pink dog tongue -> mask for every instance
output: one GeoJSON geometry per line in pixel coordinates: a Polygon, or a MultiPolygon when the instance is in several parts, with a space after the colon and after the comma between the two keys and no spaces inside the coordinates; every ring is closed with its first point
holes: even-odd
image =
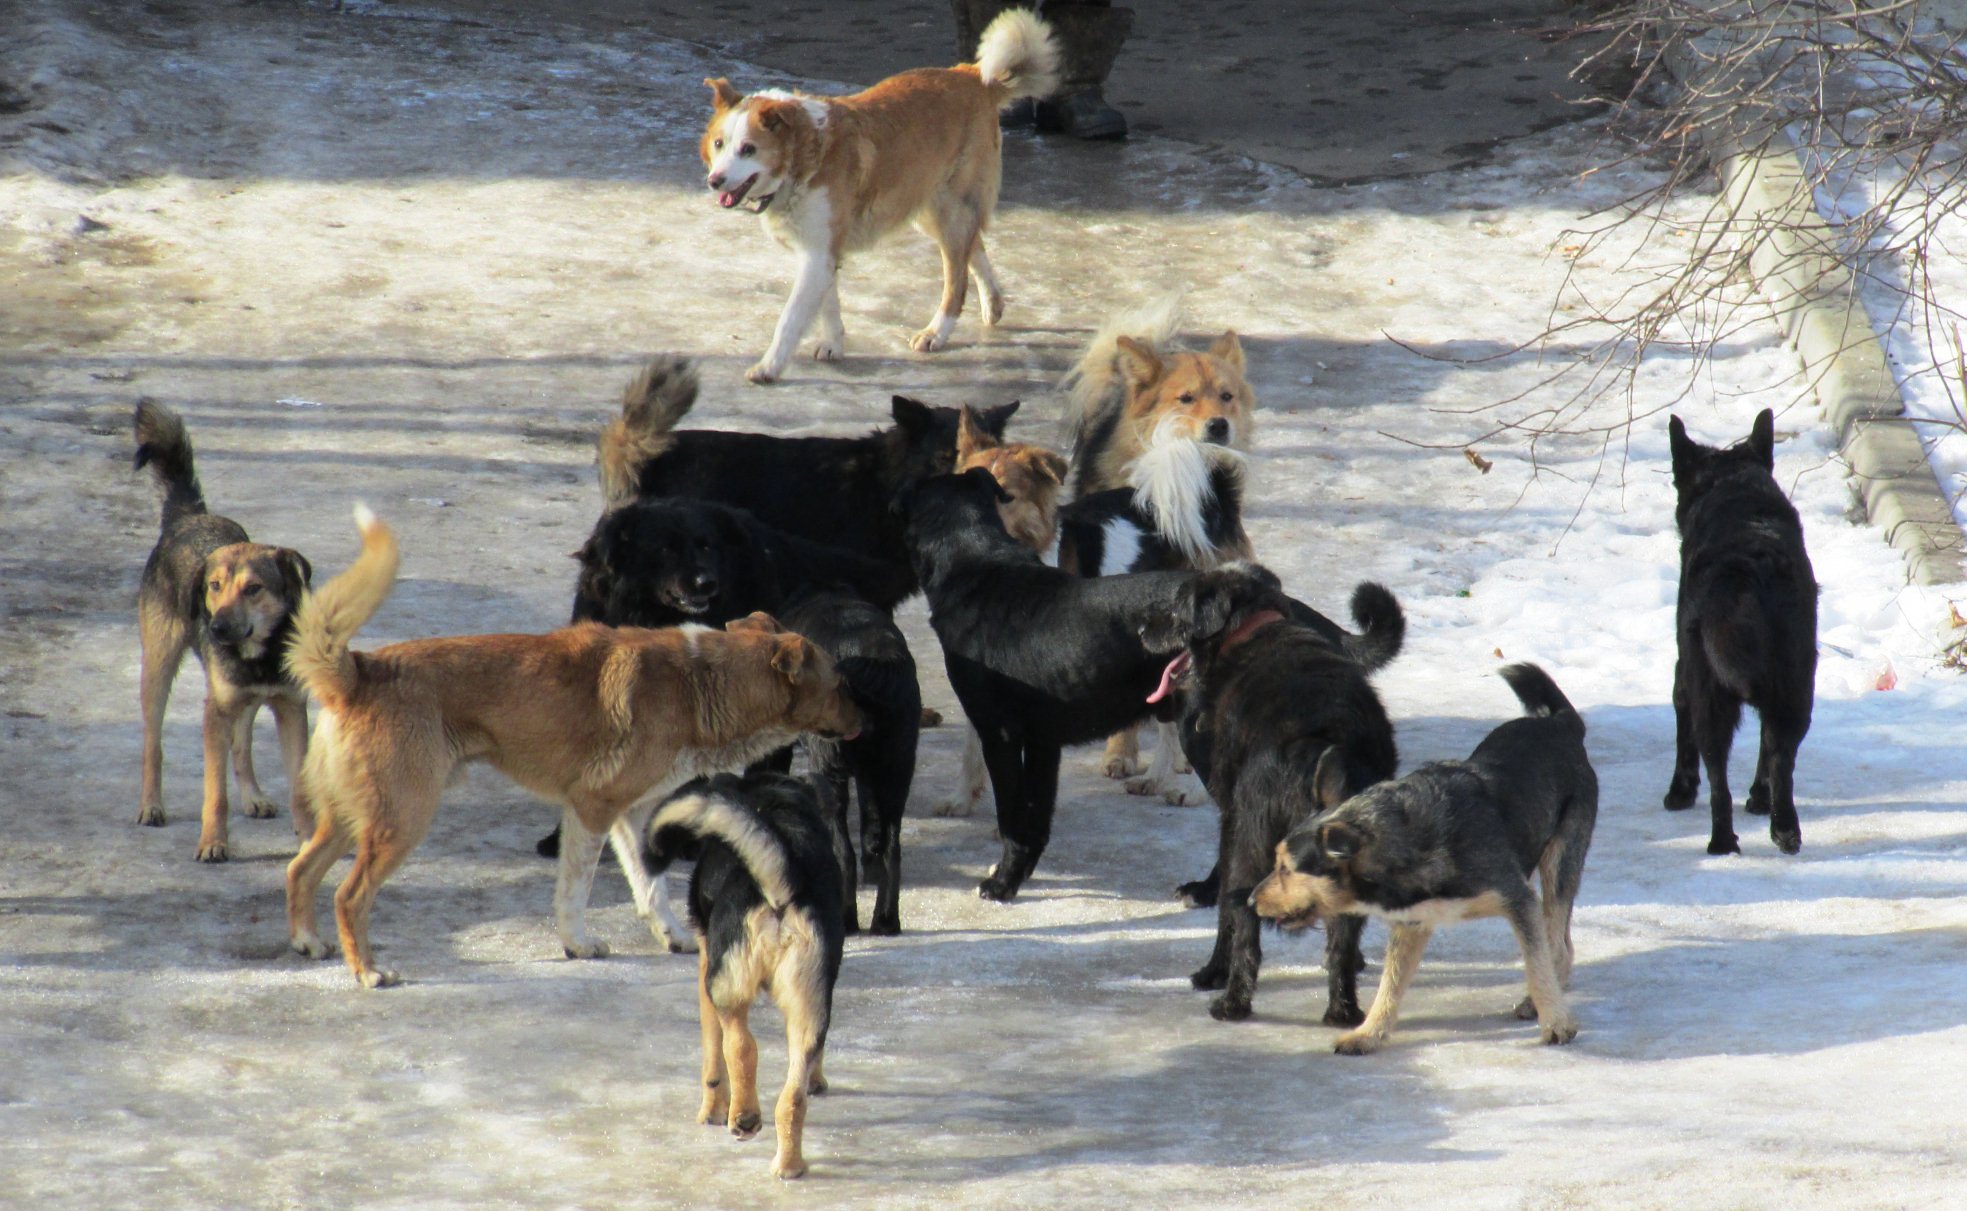
{"type": "Polygon", "coordinates": [[[1172,692],[1172,681],[1187,671],[1193,661],[1188,651],[1182,651],[1175,656],[1164,669],[1157,687],[1145,700],[1149,703],[1160,703],[1172,692]]]}
{"type": "Polygon", "coordinates": [[[736,205],[740,199],[739,191],[722,191],[718,198],[721,207],[730,208],[736,205]]]}

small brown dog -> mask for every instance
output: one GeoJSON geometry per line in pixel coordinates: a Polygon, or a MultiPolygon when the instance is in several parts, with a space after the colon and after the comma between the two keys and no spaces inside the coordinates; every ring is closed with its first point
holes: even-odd
{"type": "Polygon", "coordinates": [[[136,469],[149,465],[165,493],[159,536],[144,569],[137,605],[142,659],[140,702],[144,729],[139,824],[162,827],[168,820],[162,803],[162,737],[165,708],[186,650],[195,651],[206,674],[207,694],[203,723],[204,787],[198,861],[224,862],[229,856],[226,762],[228,750],[248,816],[273,817],[277,810],[257,782],[251,754],[252,725],[261,704],[272,707],[291,790],[290,808],[298,836],[313,831],[299,776],[307,745],[306,696],[285,670],[283,659],[294,611],[312,575],[308,561],[295,550],[254,543],[235,521],[208,512],[195,471],[192,447],[180,417],[166,406],[145,398],[135,409],[136,469]]]}
{"type": "Polygon", "coordinates": [[[486,761],[538,796],[564,808],[554,915],[568,957],[602,957],[608,949],[585,932],[584,911],[604,836],[611,838],[642,904],[648,883],[636,834],[652,809],[631,810],[699,774],[742,767],[806,732],[851,739],[861,722],[830,656],[761,613],[734,622],[723,632],[694,627],[651,629],[580,624],[543,635],[481,635],[411,641],[364,653],[349,651],[349,641],[386,597],[394,581],[399,549],[389,528],[358,505],[363,548],[351,567],[305,599],[297,613],[288,666],[322,705],[317,734],[303,775],[320,821],[287,870],[287,901],[292,947],[314,958],[331,953],[315,932],[315,892],[331,864],[353,846],[356,862],[335,894],[336,921],[347,962],[363,986],[395,984],[397,975],[374,966],[367,936],[368,916],[379,888],[425,835],[445,787],[463,763],[486,761]]]}

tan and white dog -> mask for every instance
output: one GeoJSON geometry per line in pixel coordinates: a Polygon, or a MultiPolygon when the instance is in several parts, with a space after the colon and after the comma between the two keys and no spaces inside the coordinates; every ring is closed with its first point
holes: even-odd
{"type": "Polygon", "coordinates": [[[850,97],[814,97],[772,89],[745,96],[723,78],[708,79],[715,106],[700,145],[709,187],[725,209],[743,206],[761,215],[768,232],[799,255],[798,274],[767,351],[745,376],[756,384],[778,380],[816,314],[822,323],[814,358],[828,362],[842,356],[844,335],[836,283],[841,258],[910,221],[938,244],[945,276],[940,305],[930,324],[912,337],[912,348],[925,352],[944,348],[964,305],[969,274],[975,274],[986,324],[1000,319],[1004,301],[981,239],[997,203],[1000,178],[999,110],[1012,101],[1049,95],[1057,86],[1059,52],[1048,25],[1026,9],[1011,9],[998,16],[983,33],[976,64],[905,71],[850,97]]]}

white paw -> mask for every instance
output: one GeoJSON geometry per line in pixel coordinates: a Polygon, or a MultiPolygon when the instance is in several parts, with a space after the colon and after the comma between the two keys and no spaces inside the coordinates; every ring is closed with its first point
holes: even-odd
{"type": "Polygon", "coordinates": [[[959,794],[935,804],[932,808],[932,814],[938,817],[965,818],[972,816],[978,797],[959,794]]]}
{"type": "Polygon", "coordinates": [[[746,371],[745,377],[749,382],[759,385],[768,385],[777,381],[779,372],[762,360],[746,371]]]}
{"type": "Polygon", "coordinates": [[[358,977],[359,981],[365,988],[376,989],[396,986],[401,982],[398,973],[392,970],[383,970],[370,968],[361,972],[358,977]]]}
{"type": "Polygon", "coordinates": [[[319,960],[329,958],[333,952],[332,948],[311,932],[296,935],[290,939],[290,948],[295,952],[308,958],[319,960]]]}
{"type": "Polygon", "coordinates": [[[812,351],[812,355],[815,360],[821,362],[831,362],[839,360],[843,354],[843,341],[839,339],[824,339],[815,344],[812,351]]]}
{"type": "Polygon", "coordinates": [[[1141,767],[1137,757],[1116,756],[1107,758],[1103,765],[1104,776],[1114,779],[1130,778],[1139,772],[1141,767]]]}
{"type": "Polygon", "coordinates": [[[605,958],[609,953],[609,948],[606,943],[588,939],[582,939],[569,943],[563,943],[564,954],[570,959],[596,959],[605,958]]]}
{"type": "Polygon", "coordinates": [[[665,929],[658,927],[652,930],[656,938],[666,949],[668,953],[677,954],[695,953],[699,947],[693,935],[672,933],[665,929]]]}
{"type": "Polygon", "coordinates": [[[1149,775],[1129,778],[1124,785],[1127,794],[1139,796],[1161,796],[1164,792],[1164,785],[1159,778],[1149,775]]]}
{"type": "Polygon", "coordinates": [[[1005,301],[1002,296],[995,296],[985,299],[983,309],[983,321],[988,326],[994,326],[1001,321],[1004,309],[1005,301]]]}
{"type": "Polygon", "coordinates": [[[935,327],[930,327],[917,332],[910,340],[911,348],[918,352],[933,352],[943,349],[947,343],[947,336],[935,327]]]}

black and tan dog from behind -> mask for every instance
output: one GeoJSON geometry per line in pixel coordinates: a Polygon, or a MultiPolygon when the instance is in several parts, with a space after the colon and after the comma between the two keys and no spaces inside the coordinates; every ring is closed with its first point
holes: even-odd
{"type": "Polygon", "coordinates": [[[135,407],[135,468],[150,467],[164,492],[159,538],[144,568],[137,604],[142,657],[140,703],[143,722],[142,776],[138,824],[162,827],[167,821],[162,792],[162,737],[166,705],[186,651],[197,654],[208,685],[203,720],[204,789],[197,860],[215,863],[229,858],[227,755],[249,817],[273,817],[277,811],[257,781],[251,751],[253,722],[262,704],[273,710],[291,791],[290,810],[299,836],[313,830],[299,776],[307,745],[305,694],[282,664],[294,611],[310,580],[311,566],[296,550],[253,542],[240,524],[208,511],[194,466],[193,449],[179,414],[146,398],[135,407]]]}
{"type": "Polygon", "coordinates": [[[1755,418],[1749,438],[1724,449],[1706,446],[1689,438],[1678,416],[1669,421],[1677,523],[1682,543],[1677,613],[1677,653],[1673,692],[1677,759],[1663,806],[1672,811],[1693,806],[1699,787],[1699,765],[1705,763],[1710,785],[1711,835],[1707,850],[1712,856],[1740,852],[1726,768],[1744,702],[1760,715],[1760,751],[1745,810],[1769,817],[1770,838],[1782,853],[1795,854],[1802,844],[1792,785],[1797,752],[1811,724],[1817,656],[1817,589],[1798,514],[1773,478],[1773,414],[1765,409],[1755,418]]]}
{"type": "Polygon", "coordinates": [[[314,958],[330,953],[315,931],[315,893],[330,866],[353,847],[355,862],[334,896],[338,933],[349,967],[366,988],[396,983],[396,974],[376,967],[368,940],[368,917],[378,890],[426,834],[445,788],[468,762],[485,761],[533,794],[563,809],[554,917],[569,958],[601,958],[608,948],[585,931],[584,913],[603,839],[611,840],[644,918],[664,887],[641,867],[641,828],[656,797],[699,775],[741,768],[808,732],[851,738],[861,721],[828,654],[761,613],[717,630],[692,626],[652,629],[583,623],[543,635],[474,635],[410,641],[360,653],[349,642],[385,600],[400,558],[390,528],[358,506],[363,549],[349,568],[302,601],[288,658],[292,671],[320,703],[319,721],[303,774],[319,823],[287,869],[287,905],[292,947],[314,958]]]}
{"type": "Polygon", "coordinates": [[[808,783],[769,771],[744,776],[722,775],[684,787],[659,808],[649,824],[645,862],[657,872],[679,857],[695,859],[688,895],[689,917],[698,937],[702,1083],[699,1123],[725,1125],[741,1141],[756,1136],[762,1124],[757,1085],[757,1046],[749,1026],[750,1009],[761,994],[768,995],[785,1019],[789,1070],[774,1112],[778,1146],[771,1171],[788,1181],[804,1175],[803,1129],[808,1097],[826,1092],[823,1057],[844,946],[843,897],[833,831],[808,783]]]}
{"type": "Polygon", "coordinates": [[[1515,664],[1500,671],[1528,713],[1493,730],[1467,759],[1435,762],[1346,798],[1342,753],[1328,749],[1314,779],[1326,811],[1295,829],[1277,848],[1275,869],[1250,894],[1257,913],[1292,930],[1343,914],[1368,914],[1390,922],[1391,935],[1378,994],[1362,1025],[1337,1039],[1336,1051],[1359,1056],[1379,1050],[1395,1025],[1402,997],[1435,927],[1477,917],[1507,918],[1523,952],[1529,996],[1516,1008],[1518,1018],[1536,1017],[1544,1044],[1569,1044],[1579,1029],[1564,995],[1572,967],[1571,916],[1597,814],[1598,782],[1584,747],[1585,723],[1548,675],[1536,665],[1515,664]],[[1541,898],[1530,884],[1533,874],[1541,880],[1541,898]]]}

